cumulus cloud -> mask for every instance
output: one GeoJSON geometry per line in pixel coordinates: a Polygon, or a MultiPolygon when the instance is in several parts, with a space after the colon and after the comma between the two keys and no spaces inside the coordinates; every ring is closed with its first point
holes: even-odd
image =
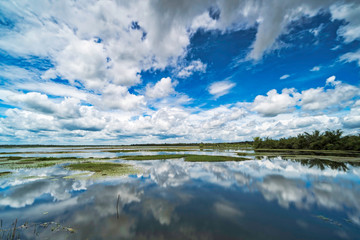
{"type": "Polygon", "coordinates": [[[344,127],[346,128],[353,129],[360,128],[360,100],[357,100],[353,106],[352,107],[349,114],[344,117],[343,116],[342,122],[344,127]]]}
{"type": "Polygon", "coordinates": [[[150,84],[146,86],[146,90],[145,95],[149,98],[155,99],[164,98],[170,95],[171,94],[175,93],[175,89],[174,89],[177,84],[177,82],[172,81],[170,77],[166,77],[168,78],[163,78],[159,81],[153,86],[150,84]]]}
{"type": "Polygon", "coordinates": [[[303,110],[320,110],[325,109],[331,107],[335,107],[335,108],[347,106],[352,102],[350,102],[355,96],[359,96],[360,90],[358,87],[342,83],[341,81],[335,81],[335,75],[327,79],[326,83],[331,85],[335,88],[331,89],[324,89],[323,87],[315,88],[308,89],[301,92],[301,100],[299,105],[301,106],[303,110]]]}
{"type": "Polygon", "coordinates": [[[129,93],[128,88],[123,86],[119,86],[112,84],[108,84],[102,91],[102,95],[92,95],[88,96],[88,100],[95,106],[99,107],[100,109],[107,110],[111,109],[112,110],[116,109],[128,111],[137,111],[142,109],[146,104],[146,102],[143,95],[137,95],[129,93]]]}
{"type": "Polygon", "coordinates": [[[80,106],[80,102],[78,99],[70,98],[66,98],[62,101],[60,103],[56,103],[49,99],[47,95],[36,92],[30,92],[26,94],[16,94],[8,96],[8,99],[12,102],[19,104],[25,108],[33,110],[40,113],[52,115],[56,116],[60,118],[75,118],[80,116],[79,108],[80,106]]]}
{"type": "Polygon", "coordinates": [[[209,93],[215,97],[215,99],[216,99],[224,95],[228,94],[230,90],[234,87],[235,87],[236,83],[232,82],[228,80],[224,80],[224,81],[215,82],[210,85],[208,89],[209,93]]]}
{"type": "Polygon", "coordinates": [[[97,89],[103,87],[110,78],[106,77],[108,68],[107,57],[102,45],[95,42],[92,39],[88,40],[83,40],[75,39],[60,52],[56,55],[54,61],[56,65],[55,69],[51,69],[46,72],[44,76],[45,79],[51,76],[54,78],[58,75],[65,79],[69,80],[74,86],[76,80],[80,82],[90,89],[97,89]]]}
{"type": "Polygon", "coordinates": [[[299,98],[299,94],[293,89],[282,89],[282,93],[278,93],[275,89],[268,91],[267,96],[258,95],[255,99],[253,105],[252,110],[257,112],[266,117],[270,117],[275,116],[279,114],[293,111],[296,104],[299,98]]]}

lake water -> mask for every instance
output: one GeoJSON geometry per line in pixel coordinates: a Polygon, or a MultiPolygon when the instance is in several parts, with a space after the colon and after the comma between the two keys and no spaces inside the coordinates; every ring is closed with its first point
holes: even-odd
{"type": "MultiPolygon", "coordinates": [[[[265,157],[261,160],[252,160],[240,162],[185,162],[181,159],[145,161],[131,161],[115,160],[135,165],[142,170],[141,174],[118,177],[97,179],[79,178],[63,178],[75,173],[64,169],[61,164],[53,167],[37,169],[20,169],[8,177],[0,177],[0,218],[2,222],[2,229],[11,229],[16,218],[18,226],[28,222],[27,226],[15,231],[23,239],[39,238],[44,239],[288,239],[360,239],[360,167],[350,163],[338,164],[321,161],[306,161],[284,160],[280,158],[269,159],[265,157]],[[49,223],[43,227],[40,223],[49,223]]],[[[232,155],[232,152],[213,152],[212,154],[232,155]]]]}

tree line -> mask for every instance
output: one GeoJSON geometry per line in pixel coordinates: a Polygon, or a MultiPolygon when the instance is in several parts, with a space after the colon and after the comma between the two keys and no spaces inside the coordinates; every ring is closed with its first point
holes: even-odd
{"type": "Polygon", "coordinates": [[[267,149],[298,149],[321,150],[351,150],[360,151],[360,135],[354,135],[342,136],[343,132],[339,129],[337,130],[330,130],[323,132],[316,130],[311,133],[306,133],[300,134],[295,137],[283,138],[276,140],[272,139],[268,137],[264,138],[256,137],[254,138],[253,147],[256,149],[262,148],[267,149]]]}

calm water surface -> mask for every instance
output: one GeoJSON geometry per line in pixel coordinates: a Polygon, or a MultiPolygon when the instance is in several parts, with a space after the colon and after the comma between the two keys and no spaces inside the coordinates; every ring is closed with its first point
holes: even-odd
{"type": "Polygon", "coordinates": [[[337,164],[319,161],[310,162],[263,158],[262,160],[252,160],[241,162],[203,163],[189,163],[182,160],[134,161],[126,161],[142,169],[144,173],[115,178],[94,179],[69,179],[63,177],[76,173],[64,169],[61,165],[39,169],[18,169],[12,176],[0,178],[0,216],[4,228],[10,228],[16,218],[19,224],[53,222],[75,229],[75,234],[64,231],[51,231],[51,227],[41,227],[18,230],[21,239],[41,238],[46,239],[360,239],[360,167],[349,164],[337,164]]]}

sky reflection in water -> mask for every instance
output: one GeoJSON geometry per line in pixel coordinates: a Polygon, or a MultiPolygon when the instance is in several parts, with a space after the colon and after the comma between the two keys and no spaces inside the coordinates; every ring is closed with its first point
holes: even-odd
{"type": "MultiPolygon", "coordinates": [[[[334,164],[330,166],[325,162],[311,163],[311,162],[264,158],[260,160],[237,162],[209,163],[191,163],[180,160],[144,161],[129,161],[144,169],[144,173],[118,178],[96,180],[86,179],[63,179],[72,173],[59,166],[41,169],[19,169],[11,178],[0,178],[0,204],[1,218],[5,224],[11,224],[17,217],[19,222],[39,222],[54,221],[76,229],[76,233],[44,231],[39,236],[55,239],[71,238],[76,239],[124,239],[128,238],[179,239],[330,239],[338,238],[355,239],[360,233],[360,167],[347,164],[334,164]],[[19,176],[38,176],[35,178],[24,178],[19,176]],[[119,195],[118,208],[116,206],[119,195]]],[[[22,238],[34,238],[33,231],[21,231],[22,238]]]]}

